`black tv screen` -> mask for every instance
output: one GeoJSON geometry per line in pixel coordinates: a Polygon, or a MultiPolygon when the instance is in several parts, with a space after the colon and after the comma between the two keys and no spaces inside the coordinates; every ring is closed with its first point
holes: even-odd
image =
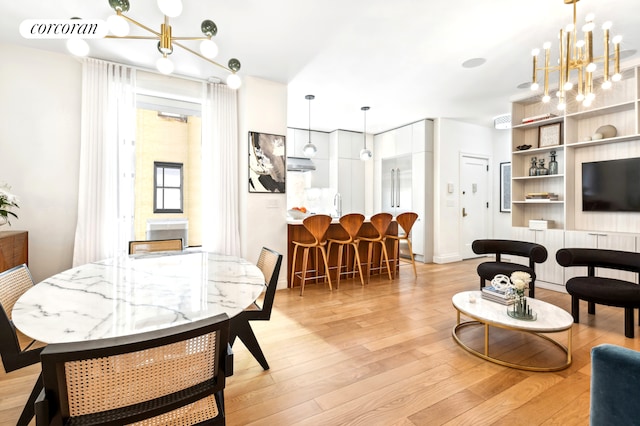
{"type": "Polygon", "coordinates": [[[582,211],[627,212],[640,212],[640,158],[630,158],[626,159],[582,163],[582,211]]]}

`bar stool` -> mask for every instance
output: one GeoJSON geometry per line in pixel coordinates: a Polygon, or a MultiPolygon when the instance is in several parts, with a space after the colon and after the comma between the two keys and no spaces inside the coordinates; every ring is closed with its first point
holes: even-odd
{"type": "Polygon", "coordinates": [[[392,280],[391,270],[389,264],[388,253],[386,247],[386,232],[392,220],[392,215],[388,213],[379,213],[374,215],[370,219],[370,221],[375,230],[378,235],[370,237],[360,236],[360,241],[368,243],[367,266],[367,282],[369,282],[371,268],[373,247],[376,243],[381,245],[380,271],[383,268],[382,263],[383,259],[386,263],[389,280],[392,280]]]}
{"type": "Polygon", "coordinates": [[[318,273],[318,260],[316,254],[315,269],[310,271],[317,275],[307,278],[306,276],[307,272],[307,266],[309,254],[309,250],[313,248],[320,251],[324,262],[325,272],[323,276],[327,278],[329,283],[329,289],[332,290],[331,279],[329,275],[329,269],[325,247],[327,243],[325,236],[332,220],[331,216],[318,214],[306,217],[303,221],[303,225],[311,235],[313,239],[312,241],[291,241],[294,246],[294,250],[292,259],[291,280],[293,286],[296,278],[294,277],[299,276],[301,280],[301,289],[300,296],[304,295],[303,294],[306,280],[311,279],[315,279],[321,277],[318,273]],[[296,260],[297,252],[299,247],[303,248],[303,257],[302,270],[296,273],[296,260]]]}
{"type": "Polygon", "coordinates": [[[360,258],[358,249],[360,240],[356,237],[364,221],[364,215],[357,213],[351,213],[340,217],[339,221],[342,227],[348,235],[348,239],[344,240],[334,239],[328,239],[328,246],[327,250],[328,256],[330,256],[332,243],[338,245],[337,270],[337,281],[336,288],[339,288],[340,278],[342,274],[342,264],[343,250],[344,246],[349,246],[353,247],[355,253],[353,266],[351,271],[346,270],[346,274],[351,273],[355,276],[355,267],[357,267],[360,277],[361,283],[364,287],[364,281],[362,271],[360,258]]]}
{"type": "Polygon", "coordinates": [[[409,249],[410,261],[413,267],[414,276],[417,278],[417,274],[411,241],[409,235],[414,224],[418,217],[417,213],[411,212],[400,213],[396,218],[396,221],[405,234],[401,235],[387,235],[387,238],[393,239],[394,247],[393,257],[394,261],[393,277],[396,278],[396,259],[400,263],[401,261],[398,253],[401,240],[402,241],[406,241],[409,249]]]}

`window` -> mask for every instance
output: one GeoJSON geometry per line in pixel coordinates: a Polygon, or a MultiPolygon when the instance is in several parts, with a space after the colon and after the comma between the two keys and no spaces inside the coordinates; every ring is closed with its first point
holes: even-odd
{"type": "Polygon", "coordinates": [[[155,189],[154,200],[154,213],[183,213],[183,163],[154,162],[154,185],[155,189]]]}

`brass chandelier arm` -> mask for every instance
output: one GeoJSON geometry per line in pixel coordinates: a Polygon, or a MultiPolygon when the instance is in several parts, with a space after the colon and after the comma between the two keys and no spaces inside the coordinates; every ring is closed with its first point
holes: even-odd
{"type": "Polygon", "coordinates": [[[191,49],[179,43],[175,42],[173,42],[173,44],[195,55],[204,60],[225,70],[235,75],[235,71],[234,71],[227,67],[208,58],[204,56],[198,52],[191,49]]]}

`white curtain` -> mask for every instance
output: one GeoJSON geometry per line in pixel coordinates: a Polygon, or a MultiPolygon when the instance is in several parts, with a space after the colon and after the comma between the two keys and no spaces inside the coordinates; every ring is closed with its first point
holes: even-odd
{"type": "Polygon", "coordinates": [[[133,217],[135,150],[135,70],[125,66],[87,58],[83,64],[82,106],[78,214],[73,261],[74,266],[127,253],[129,241],[133,234],[133,217]]]}
{"type": "Polygon", "coordinates": [[[238,131],[237,96],[235,91],[222,84],[203,83],[202,124],[202,201],[203,209],[202,238],[204,250],[217,253],[240,256],[241,252],[239,231],[238,182],[238,131]]]}

